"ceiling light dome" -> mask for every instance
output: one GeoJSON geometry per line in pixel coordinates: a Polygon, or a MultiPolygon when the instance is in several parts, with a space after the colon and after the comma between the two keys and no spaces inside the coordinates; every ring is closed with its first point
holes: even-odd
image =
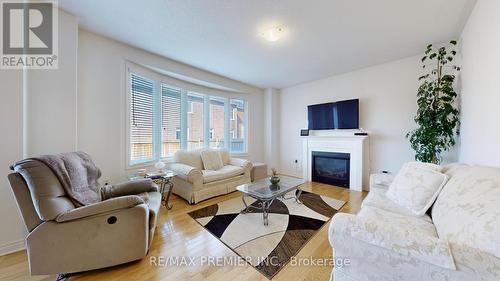
{"type": "Polygon", "coordinates": [[[264,39],[270,42],[275,42],[282,38],[285,32],[285,28],[282,26],[273,26],[264,31],[260,34],[264,39]]]}

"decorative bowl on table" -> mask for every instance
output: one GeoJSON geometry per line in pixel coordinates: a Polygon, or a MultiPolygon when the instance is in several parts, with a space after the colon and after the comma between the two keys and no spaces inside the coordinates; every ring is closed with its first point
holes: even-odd
{"type": "Polygon", "coordinates": [[[272,185],[278,185],[278,184],[280,181],[280,177],[276,175],[274,175],[270,177],[270,181],[272,185]]]}

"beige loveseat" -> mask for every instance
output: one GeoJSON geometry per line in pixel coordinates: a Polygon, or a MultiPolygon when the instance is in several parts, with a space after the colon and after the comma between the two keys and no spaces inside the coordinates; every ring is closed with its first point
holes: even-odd
{"type": "Polygon", "coordinates": [[[237,186],[251,181],[250,175],[252,167],[252,163],[244,159],[232,158],[227,150],[211,150],[219,152],[223,165],[222,169],[212,170],[205,169],[200,152],[210,149],[198,149],[189,151],[182,150],[175,153],[174,159],[175,163],[169,164],[169,168],[179,174],[174,179],[174,187],[173,192],[187,200],[191,204],[196,203],[209,198],[233,192],[237,186]]]}

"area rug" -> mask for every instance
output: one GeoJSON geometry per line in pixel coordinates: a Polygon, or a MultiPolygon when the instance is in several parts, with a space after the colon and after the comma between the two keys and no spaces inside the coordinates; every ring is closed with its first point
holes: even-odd
{"type": "MultiPolygon", "coordinates": [[[[247,262],[269,279],[270,279],[284,267],[316,233],[346,202],[325,196],[303,191],[299,198],[302,204],[297,203],[294,199],[274,200],[269,209],[268,225],[264,227],[262,211],[253,209],[247,213],[242,213],[244,206],[241,197],[232,199],[215,204],[189,213],[190,216],[247,262]]],[[[247,203],[259,207],[259,202],[249,197],[244,197],[247,203]]],[[[294,194],[287,194],[288,198],[294,194]]]]}

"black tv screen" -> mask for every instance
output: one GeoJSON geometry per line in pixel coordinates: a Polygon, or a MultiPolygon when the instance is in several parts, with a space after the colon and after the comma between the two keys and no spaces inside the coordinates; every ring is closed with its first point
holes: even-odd
{"type": "Polygon", "coordinates": [[[352,100],[348,100],[331,103],[317,104],[308,106],[308,129],[311,130],[343,129],[359,129],[359,99],[354,99],[352,100]]]}
{"type": "Polygon", "coordinates": [[[323,104],[312,105],[308,106],[308,130],[319,130],[332,129],[334,128],[333,109],[333,103],[327,103],[323,104]]]}

